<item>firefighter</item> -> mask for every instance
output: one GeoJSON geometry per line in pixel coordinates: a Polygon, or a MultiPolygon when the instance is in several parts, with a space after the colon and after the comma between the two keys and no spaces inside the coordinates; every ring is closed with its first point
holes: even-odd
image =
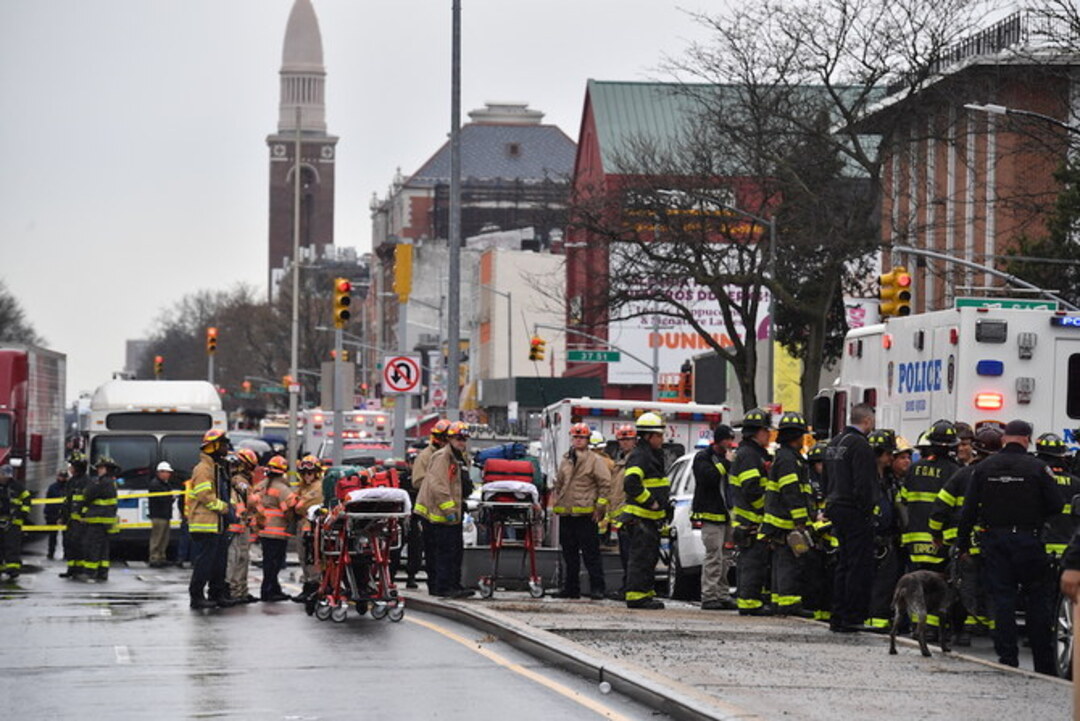
{"type": "MultiPolygon", "coordinates": [[[[429,466],[434,455],[446,445],[447,441],[446,434],[451,425],[451,420],[441,419],[434,424],[430,434],[430,442],[417,454],[412,466],[411,477],[411,483],[417,497],[420,491],[429,466]]],[[[436,575],[435,562],[435,538],[437,531],[429,528],[429,522],[421,516],[417,524],[421,530],[424,565],[427,580],[426,584],[429,593],[434,593],[433,581],[436,575]]],[[[416,497],[413,500],[415,508],[416,497]]]]}
{"type": "MultiPolygon", "coordinates": [[[[66,467],[58,471],[54,483],[50,484],[46,491],[46,498],[54,502],[46,504],[44,511],[44,519],[46,525],[55,527],[61,523],[62,509],[63,502],[66,497],[66,484],[70,477],[66,467]]],[[[54,529],[47,531],[47,560],[54,560],[57,545],[59,530],[54,529]]]]}
{"type": "Polygon", "coordinates": [[[254,473],[258,465],[258,458],[255,452],[248,448],[241,448],[236,453],[234,471],[230,479],[230,491],[233,508],[233,517],[227,529],[232,538],[228,545],[228,553],[226,575],[230,598],[238,602],[250,603],[259,600],[249,590],[250,551],[252,542],[254,519],[254,509],[251,499],[254,473]]]}
{"type": "Polygon", "coordinates": [[[582,560],[590,577],[590,598],[601,601],[605,596],[605,582],[599,543],[598,522],[605,516],[610,490],[610,473],[606,458],[591,450],[592,441],[590,428],[584,423],[575,423],[570,428],[571,448],[559,461],[553,492],[552,512],[559,517],[559,539],[564,565],[564,588],[552,595],[557,598],[579,598],[581,594],[579,577],[582,560]]]}
{"type": "Polygon", "coordinates": [[[656,610],[664,608],[664,604],[655,598],[655,568],[659,559],[660,529],[670,510],[669,503],[670,482],[666,474],[662,448],[664,440],[665,424],[661,416],[653,412],[645,412],[636,421],[637,444],[627,460],[624,477],[625,504],[621,518],[629,537],[628,570],[624,596],[628,608],[656,610]]]}
{"type": "Polygon", "coordinates": [[[229,523],[229,481],[224,463],[229,443],[223,430],[211,429],[205,433],[201,442],[199,460],[192,472],[190,489],[188,493],[188,524],[195,555],[189,587],[190,605],[194,610],[231,605],[225,578],[227,566],[229,536],[225,533],[229,523]]]}
{"type": "Polygon", "coordinates": [[[77,450],[70,455],[68,462],[71,477],[67,483],[65,500],[62,506],[61,521],[65,526],[63,537],[66,568],[59,576],[63,578],[76,579],[83,574],[85,526],[81,514],[85,486],[90,480],[87,474],[88,464],[85,455],[77,450]]]}
{"type": "Polygon", "coordinates": [[[293,491],[285,479],[289,464],[283,456],[276,455],[267,462],[267,476],[257,487],[253,497],[253,503],[256,509],[258,531],[263,557],[263,578],[260,591],[260,600],[264,602],[275,602],[291,600],[290,596],[284,593],[277,578],[285,566],[288,539],[291,535],[288,530],[286,513],[292,504],[293,491]]]}
{"type": "Polygon", "coordinates": [[[429,572],[429,585],[432,595],[443,597],[462,598],[474,595],[474,591],[461,587],[461,567],[463,559],[462,525],[464,512],[463,490],[469,470],[469,459],[467,445],[470,434],[468,424],[455,420],[446,430],[447,444],[432,456],[419,492],[414,511],[425,521],[431,544],[426,544],[425,552],[429,554],[433,575],[429,572]]]}
{"type": "Polygon", "coordinates": [[[765,486],[771,458],[767,450],[772,426],[770,416],[763,409],[755,408],[744,414],[741,425],[742,440],[735,454],[729,476],[732,500],[734,542],[739,549],[737,560],[737,604],[740,615],[770,615],[773,609],[765,605],[766,586],[770,576],[770,550],[768,542],[759,536],[763,519],[765,486]]]}
{"type": "MultiPolygon", "coordinates": [[[[901,541],[908,555],[908,570],[924,569],[942,571],[946,570],[947,552],[943,548],[935,547],[930,522],[931,511],[941,489],[959,467],[951,458],[951,452],[958,444],[958,436],[954,424],[947,420],[937,420],[925,434],[926,452],[911,466],[901,488],[900,499],[906,517],[901,541]]],[[[931,626],[937,625],[930,619],[931,626]]]]}
{"type": "Polygon", "coordinates": [[[809,548],[810,537],[806,527],[816,515],[806,460],[802,453],[803,442],[808,429],[805,418],[798,412],[787,412],[782,415],[777,424],[777,448],[775,458],[769,469],[764,498],[763,517],[757,539],[769,544],[771,560],[771,599],[776,614],[812,617],[803,607],[803,578],[802,557],[809,548]]]}
{"type": "Polygon", "coordinates": [[[817,442],[807,451],[808,481],[812,489],[814,501],[814,511],[811,523],[817,541],[804,556],[803,564],[806,574],[803,603],[804,609],[811,611],[815,620],[828,621],[831,616],[831,596],[833,581],[835,538],[830,531],[831,527],[824,515],[826,495],[823,480],[824,461],[827,444],[823,442],[817,442]]]}
{"type": "Polygon", "coordinates": [[[80,515],[86,525],[84,535],[84,560],[82,564],[84,571],[84,580],[89,583],[107,581],[110,567],[109,544],[109,534],[117,525],[117,488],[116,475],[121,469],[111,457],[103,456],[97,459],[95,463],[96,476],[88,481],[83,492],[83,499],[80,515]]]}
{"type": "Polygon", "coordinates": [[[1043,538],[1046,552],[1056,563],[1060,561],[1069,542],[1077,530],[1078,520],[1073,513],[1073,498],[1080,493],[1080,478],[1066,470],[1071,467],[1067,446],[1061,437],[1053,433],[1043,433],[1036,441],[1035,445],[1037,457],[1049,465],[1054,474],[1057,488],[1061,496],[1063,511],[1047,520],[1043,538]]]}
{"type": "Polygon", "coordinates": [[[889,629],[892,616],[891,606],[895,585],[901,575],[902,564],[900,560],[900,526],[897,499],[899,491],[899,481],[894,477],[893,466],[898,447],[895,432],[890,429],[876,429],[868,435],[867,440],[876,457],[878,478],[877,500],[874,509],[874,577],[871,592],[869,617],[864,624],[874,632],[885,633],[889,629]]]}
{"type": "Polygon", "coordinates": [[[734,432],[728,425],[720,424],[714,429],[712,443],[695,454],[691,465],[695,480],[694,494],[691,506],[691,520],[695,527],[700,527],[705,552],[701,572],[701,609],[706,610],[735,610],[738,603],[731,597],[728,576],[732,561],[731,522],[726,500],[728,484],[729,453],[734,443],[734,432]]]}
{"type": "Polygon", "coordinates": [[[0,467],[0,572],[8,575],[10,580],[16,580],[22,571],[21,556],[22,528],[29,516],[30,506],[30,494],[21,483],[14,479],[14,468],[7,463],[0,467]]]}
{"type": "Polygon", "coordinates": [[[617,428],[615,433],[618,449],[611,471],[612,482],[606,521],[607,527],[615,532],[622,571],[622,578],[619,590],[608,596],[613,600],[622,600],[625,595],[630,543],[629,536],[621,520],[626,498],[624,483],[624,477],[627,460],[637,444],[637,433],[633,424],[623,424],[617,428]]]}
{"type": "Polygon", "coordinates": [[[296,466],[300,480],[295,490],[293,509],[302,537],[301,555],[302,559],[302,576],[303,586],[301,592],[292,598],[293,602],[304,603],[317,591],[321,577],[320,568],[314,563],[314,541],[312,524],[308,519],[308,509],[323,504],[323,494],[320,479],[322,470],[318,458],[310,454],[303,457],[296,466]]]}
{"type": "Polygon", "coordinates": [[[974,461],[975,457],[973,446],[975,435],[974,431],[971,425],[965,422],[957,421],[954,425],[957,435],[957,444],[954,451],[953,456],[958,465],[962,467],[969,465],[974,461]]]}
{"type": "Polygon", "coordinates": [[[994,644],[1000,663],[1015,667],[1019,664],[1016,619],[1018,589],[1022,591],[1025,601],[1025,621],[1036,673],[1056,674],[1051,606],[1053,590],[1051,569],[1040,535],[1047,520],[1062,510],[1062,501],[1053,472],[1044,462],[1027,454],[1031,436],[1031,424],[1021,420],[1012,420],[1004,427],[1002,450],[977,465],[965,496],[957,538],[957,547],[962,557],[968,553],[973,528],[979,523],[979,542],[985,562],[984,566],[993,602],[994,644]]]}

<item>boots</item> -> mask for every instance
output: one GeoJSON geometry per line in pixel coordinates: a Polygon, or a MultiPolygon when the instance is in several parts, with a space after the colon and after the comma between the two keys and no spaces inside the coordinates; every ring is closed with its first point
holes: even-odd
{"type": "Polygon", "coordinates": [[[302,589],[301,593],[290,598],[293,602],[302,603],[306,602],[318,590],[319,584],[318,582],[305,582],[302,589]]]}

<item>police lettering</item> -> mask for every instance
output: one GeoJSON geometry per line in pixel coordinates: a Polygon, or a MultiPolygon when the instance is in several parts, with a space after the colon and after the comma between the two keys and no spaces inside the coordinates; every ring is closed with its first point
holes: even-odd
{"type": "Polygon", "coordinates": [[[898,373],[898,393],[913,393],[942,390],[942,361],[938,359],[925,361],[919,361],[899,364],[898,373]]]}

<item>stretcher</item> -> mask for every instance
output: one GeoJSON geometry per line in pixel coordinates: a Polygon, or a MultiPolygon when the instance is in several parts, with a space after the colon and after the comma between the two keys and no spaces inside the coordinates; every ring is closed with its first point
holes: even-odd
{"type": "Polygon", "coordinates": [[[478,578],[478,586],[481,597],[491,598],[500,579],[500,558],[506,543],[508,531],[513,530],[523,549],[522,568],[528,563],[528,590],[533,599],[544,596],[543,582],[537,571],[535,550],[537,537],[542,526],[543,512],[539,502],[539,493],[533,482],[533,467],[530,461],[491,459],[484,463],[480,502],[478,504],[478,522],[487,527],[491,553],[491,574],[478,578]]]}

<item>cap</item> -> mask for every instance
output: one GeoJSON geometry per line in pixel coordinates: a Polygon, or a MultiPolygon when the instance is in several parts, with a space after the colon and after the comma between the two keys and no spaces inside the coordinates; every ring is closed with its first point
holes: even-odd
{"type": "Polygon", "coordinates": [[[166,461],[162,461],[157,465],[156,470],[160,472],[161,471],[173,472],[174,470],[170,464],[166,461]]]}
{"type": "Polygon", "coordinates": [[[1031,424],[1023,420],[1015,419],[1007,423],[1004,430],[1004,435],[1009,436],[1021,436],[1030,438],[1033,432],[1031,424]]]}
{"type": "Polygon", "coordinates": [[[713,431],[713,441],[716,442],[724,440],[730,440],[735,438],[734,430],[729,426],[725,424],[718,424],[713,431]]]}

